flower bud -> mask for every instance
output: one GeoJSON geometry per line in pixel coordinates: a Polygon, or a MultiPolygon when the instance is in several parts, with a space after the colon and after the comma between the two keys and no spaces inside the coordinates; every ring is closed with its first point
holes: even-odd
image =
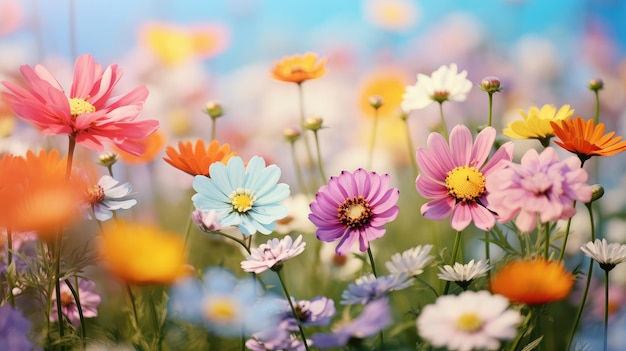
{"type": "Polygon", "coordinates": [[[368,97],[368,102],[373,108],[377,110],[378,109],[383,105],[383,101],[384,102],[382,97],[377,95],[373,95],[373,96],[368,97]]]}
{"type": "Polygon", "coordinates": [[[292,143],[299,139],[300,135],[301,137],[301,132],[300,128],[296,127],[289,127],[284,129],[283,133],[285,137],[286,140],[292,143]]]}
{"type": "Polygon", "coordinates": [[[501,81],[496,77],[492,76],[488,76],[488,77],[483,78],[480,85],[480,88],[484,91],[488,93],[492,93],[499,92],[501,89],[501,81]]]}
{"type": "Polygon", "coordinates": [[[118,155],[112,152],[107,152],[100,154],[98,157],[98,164],[108,168],[114,165],[118,160],[118,155]]]}
{"type": "Polygon", "coordinates": [[[206,113],[213,119],[220,117],[223,115],[223,109],[221,104],[217,102],[213,101],[210,101],[206,103],[204,112],[206,113]]]}
{"type": "Polygon", "coordinates": [[[406,121],[409,115],[410,114],[402,109],[398,109],[397,114],[399,118],[403,121],[406,121]]]}
{"type": "Polygon", "coordinates": [[[316,131],[322,128],[323,120],[321,117],[317,116],[312,116],[306,119],[304,124],[307,129],[314,131],[316,131]]]}
{"type": "Polygon", "coordinates": [[[603,89],[604,88],[604,84],[603,80],[599,78],[596,78],[589,81],[588,88],[593,91],[596,92],[603,89]]]}
{"type": "Polygon", "coordinates": [[[598,200],[604,195],[604,189],[601,185],[597,184],[591,186],[592,190],[592,197],[590,201],[590,203],[598,200]]]}

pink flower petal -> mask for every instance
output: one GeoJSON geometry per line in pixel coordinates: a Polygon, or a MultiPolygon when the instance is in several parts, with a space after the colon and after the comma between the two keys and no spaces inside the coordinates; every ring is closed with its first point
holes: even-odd
{"type": "Polygon", "coordinates": [[[454,164],[458,166],[463,165],[468,165],[470,161],[470,157],[472,150],[472,135],[468,128],[464,125],[456,125],[452,130],[450,134],[450,148],[452,156],[454,160],[454,164]]]}
{"type": "Polygon", "coordinates": [[[448,216],[453,209],[455,205],[455,199],[451,197],[445,197],[428,202],[421,206],[421,212],[424,217],[428,219],[436,220],[440,220],[448,216]]]}
{"type": "Polygon", "coordinates": [[[469,165],[473,167],[480,168],[485,162],[491,152],[492,147],[496,137],[496,132],[495,128],[491,127],[486,127],[478,134],[474,143],[471,154],[470,158],[469,165]]]}
{"type": "Polygon", "coordinates": [[[463,203],[458,203],[454,208],[452,212],[451,219],[451,226],[454,230],[458,231],[462,231],[471,223],[472,219],[472,214],[470,210],[470,205],[463,203]]]}
{"type": "Polygon", "coordinates": [[[420,195],[426,198],[439,198],[448,196],[448,189],[443,185],[430,179],[430,178],[419,175],[416,180],[416,187],[420,195]]]}
{"type": "Polygon", "coordinates": [[[495,223],[495,219],[494,215],[486,208],[478,204],[474,204],[469,206],[473,222],[476,227],[484,231],[489,231],[494,227],[495,223]]]}

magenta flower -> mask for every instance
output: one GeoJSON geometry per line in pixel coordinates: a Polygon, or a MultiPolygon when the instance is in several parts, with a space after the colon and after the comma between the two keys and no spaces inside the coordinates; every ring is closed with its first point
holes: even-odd
{"type": "MultiPolygon", "coordinates": [[[[101,296],[94,291],[95,285],[93,281],[83,279],[79,279],[78,287],[74,286],[74,290],[77,291],[79,297],[84,318],[90,318],[97,317],[98,313],[97,309],[101,301],[101,296]]],[[[61,282],[60,289],[62,312],[75,325],[79,325],[80,321],[80,316],[76,302],[66,282],[61,282]]],[[[56,321],[58,317],[56,306],[56,291],[53,289],[52,296],[52,311],[50,314],[50,321],[56,321]]]]}
{"type": "Polygon", "coordinates": [[[104,149],[103,143],[111,143],[123,150],[135,155],[141,155],[145,149],[138,140],[144,139],[158,129],[158,121],[154,120],[135,121],[135,119],[143,109],[143,104],[148,95],[148,90],[142,85],[122,96],[113,96],[113,91],[122,74],[115,64],[103,70],[100,64],[96,63],[91,55],[81,55],[76,61],[71,89],[68,95],[49,71],[39,64],[34,67],[23,65],[20,70],[29,87],[25,88],[6,82],[1,83],[11,92],[2,94],[11,105],[18,116],[38,127],[44,135],[66,134],[75,137],[77,143],[100,152],[104,149]]]}
{"type": "Polygon", "coordinates": [[[399,211],[397,204],[399,196],[399,189],[389,187],[390,179],[389,174],[382,175],[359,168],[353,173],[342,171],[340,175],[331,177],[327,185],[322,186],[316,195],[315,201],[310,204],[311,213],[308,218],[317,226],[316,235],[319,240],[329,242],[341,239],[336,249],[337,254],[342,255],[348,252],[354,243],[358,239],[360,251],[363,252],[367,250],[370,241],[381,237],[386,233],[383,225],[395,219],[399,211]]]}
{"type": "Polygon", "coordinates": [[[417,161],[419,168],[422,172],[416,179],[416,189],[422,196],[433,200],[421,206],[421,214],[426,218],[434,220],[440,220],[451,214],[451,225],[454,230],[461,231],[471,223],[482,230],[489,231],[495,224],[495,215],[490,211],[487,199],[486,178],[494,172],[503,167],[502,160],[511,161],[513,152],[513,144],[509,142],[501,146],[486,163],[496,136],[496,130],[491,127],[487,127],[480,132],[472,145],[472,135],[468,128],[463,125],[458,125],[450,132],[450,141],[449,146],[444,137],[437,133],[430,133],[427,142],[427,148],[420,147],[417,151],[417,161]]]}
{"type": "Polygon", "coordinates": [[[532,232],[536,225],[537,218],[543,223],[571,218],[575,213],[574,202],[578,201],[587,202],[591,200],[592,188],[587,184],[588,174],[581,166],[580,160],[575,156],[560,161],[554,148],[548,147],[539,154],[533,149],[528,150],[522,158],[519,165],[508,161],[504,168],[487,178],[486,186],[489,192],[488,200],[498,215],[500,223],[505,223],[517,215],[515,223],[518,229],[524,232],[532,232]]]}

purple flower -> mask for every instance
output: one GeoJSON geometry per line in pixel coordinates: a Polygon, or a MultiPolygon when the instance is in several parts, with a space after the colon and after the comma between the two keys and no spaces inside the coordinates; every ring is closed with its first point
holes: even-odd
{"type": "Polygon", "coordinates": [[[312,337],[313,345],[321,349],[338,348],[345,346],[351,338],[356,338],[363,339],[374,335],[391,323],[391,315],[389,309],[389,303],[387,298],[381,298],[371,302],[364,307],[362,313],[356,318],[350,322],[344,324],[333,333],[318,333],[312,337]]]}
{"type": "Polygon", "coordinates": [[[215,210],[211,210],[205,211],[199,209],[195,209],[192,213],[191,217],[193,222],[202,230],[206,232],[212,232],[221,230],[222,226],[215,210]]]}
{"type": "Polygon", "coordinates": [[[316,195],[315,201],[310,204],[311,212],[308,217],[317,227],[316,235],[319,240],[329,242],[341,239],[336,249],[337,254],[343,255],[348,252],[353,244],[358,239],[360,251],[364,252],[368,249],[370,241],[382,237],[385,233],[384,224],[394,220],[400,210],[396,204],[399,198],[399,190],[395,188],[389,188],[390,179],[389,175],[382,175],[359,168],[353,173],[342,171],[340,175],[331,177],[327,185],[322,186],[316,195]]]}
{"type": "Polygon", "coordinates": [[[517,215],[515,223],[519,230],[523,232],[531,232],[535,229],[537,217],[543,223],[571,218],[576,211],[573,205],[575,201],[587,202],[591,200],[592,188],[587,184],[588,176],[587,172],[581,168],[580,160],[574,156],[560,161],[555,149],[548,147],[539,154],[533,149],[528,150],[522,158],[520,164],[509,162],[504,163],[506,167],[492,174],[487,178],[488,200],[501,223],[507,222],[517,215]]]}
{"type": "MultiPolygon", "coordinates": [[[[246,341],[245,346],[252,351],[304,351],[306,350],[304,343],[300,340],[292,333],[280,326],[277,328],[253,334],[251,338],[246,341]]],[[[307,344],[311,344],[311,340],[307,340],[307,344]]]]}
{"type": "Polygon", "coordinates": [[[437,133],[431,133],[428,138],[427,143],[428,148],[420,147],[417,151],[417,161],[419,168],[422,172],[416,179],[416,189],[422,196],[433,200],[422,205],[421,212],[424,217],[433,220],[440,220],[451,214],[451,227],[457,231],[462,231],[472,222],[480,229],[487,231],[495,226],[495,218],[489,207],[485,182],[487,177],[502,167],[502,160],[512,160],[513,144],[509,142],[505,144],[495,152],[493,156],[486,162],[496,137],[496,130],[491,127],[487,127],[480,132],[472,145],[472,134],[465,125],[457,125],[451,130],[449,146],[443,136],[437,133]]]}
{"type": "MultiPolygon", "coordinates": [[[[303,326],[325,326],[329,324],[336,311],[333,300],[323,296],[319,296],[309,300],[304,300],[296,301],[292,299],[297,314],[303,326]]],[[[287,300],[285,303],[283,319],[286,323],[285,327],[289,330],[298,331],[298,326],[287,300]]]]}
{"type": "Polygon", "coordinates": [[[25,351],[33,350],[34,344],[27,336],[31,328],[31,322],[22,315],[21,311],[12,308],[8,303],[0,307],[0,350],[25,351]]]}
{"type": "Polygon", "coordinates": [[[349,285],[348,289],[343,291],[341,304],[366,304],[373,300],[378,299],[382,297],[391,291],[400,290],[412,285],[414,280],[412,278],[408,279],[408,274],[404,273],[392,274],[376,278],[373,274],[370,273],[357,278],[355,282],[349,285]]]}
{"type": "MultiPolygon", "coordinates": [[[[97,308],[101,301],[101,296],[94,291],[95,286],[95,282],[84,279],[79,279],[78,290],[75,285],[73,287],[76,292],[76,289],[79,297],[84,318],[92,318],[97,316],[98,314],[97,308]]],[[[67,283],[63,281],[60,286],[60,291],[62,310],[63,314],[75,325],[79,325],[80,321],[80,318],[76,302],[67,283]]],[[[58,318],[58,315],[56,307],[56,290],[53,290],[52,295],[52,311],[50,315],[50,320],[55,322],[58,318]]]]}
{"type": "Polygon", "coordinates": [[[247,260],[241,262],[241,266],[245,272],[253,272],[257,274],[261,273],[269,269],[277,270],[281,266],[283,262],[302,253],[307,243],[302,242],[302,235],[299,235],[294,242],[290,236],[286,236],[280,240],[276,238],[269,240],[266,244],[262,244],[257,248],[251,248],[251,254],[247,256],[247,260]]]}

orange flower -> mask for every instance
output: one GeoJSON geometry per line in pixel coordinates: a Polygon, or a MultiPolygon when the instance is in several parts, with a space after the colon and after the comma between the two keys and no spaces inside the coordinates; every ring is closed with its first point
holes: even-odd
{"type": "Polygon", "coordinates": [[[495,294],[500,294],[507,297],[510,301],[534,305],[550,303],[564,299],[570,292],[574,283],[574,276],[564,268],[561,263],[554,261],[548,261],[542,258],[530,260],[520,260],[511,262],[499,270],[492,278],[490,284],[490,290],[495,294]]]}
{"type": "Polygon", "coordinates": [[[321,78],[326,72],[325,66],[326,62],[326,58],[317,61],[317,54],[311,53],[307,53],[303,55],[296,55],[285,57],[280,61],[275,63],[273,70],[271,72],[274,78],[281,81],[290,82],[294,82],[299,84],[307,80],[321,78]]]}
{"type": "Polygon", "coordinates": [[[237,155],[236,152],[230,152],[230,144],[224,144],[220,146],[219,141],[213,140],[207,148],[203,140],[198,139],[193,146],[191,142],[178,142],[179,151],[170,146],[167,147],[166,152],[169,158],[165,157],[164,160],[173,166],[193,176],[198,175],[204,175],[210,178],[209,169],[210,165],[216,162],[221,162],[225,164],[233,156],[237,155]]]}
{"type": "Polygon", "coordinates": [[[144,147],[144,151],[141,155],[137,156],[122,150],[114,146],[112,146],[115,151],[123,162],[130,165],[139,165],[148,163],[154,160],[162,150],[165,145],[165,135],[159,130],[158,130],[146,138],[138,141],[138,143],[144,147]]]}
{"type": "Polygon", "coordinates": [[[113,275],[128,283],[141,285],[156,284],[169,284],[188,274],[188,270],[185,265],[185,246],[182,237],[176,234],[163,231],[156,227],[143,224],[119,222],[105,227],[99,251],[105,265],[113,275]]]}
{"type": "Polygon", "coordinates": [[[622,151],[626,150],[626,141],[621,141],[622,137],[618,136],[614,137],[614,130],[604,135],[605,127],[604,123],[595,124],[594,120],[592,119],[586,121],[578,115],[574,119],[561,121],[560,123],[551,122],[552,127],[556,136],[560,139],[560,141],[554,140],[556,144],[569,151],[576,154],[583,162],[593,156],[612,156],[622,151]]]}

